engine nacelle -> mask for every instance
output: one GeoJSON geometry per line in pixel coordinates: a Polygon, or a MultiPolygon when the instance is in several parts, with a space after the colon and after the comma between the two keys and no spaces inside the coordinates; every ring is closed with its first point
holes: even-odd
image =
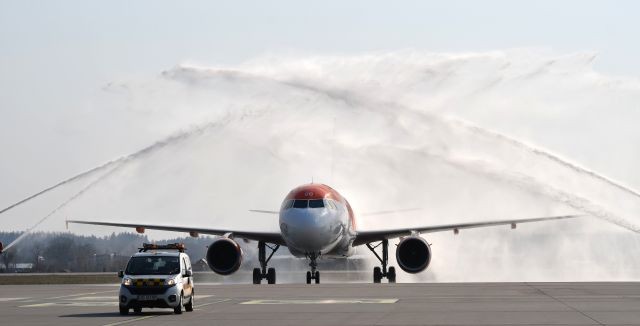
{"type": "Polygon", "coordinates": [[[431,250],[429,245],[423,237],[413,236],[402,238],[396,249],[396,259],[398,264],[401,269],[408,273],[419,273],[427,268],[431,259],[431,250]]]}
{"type": "Polygon", "coordinates": [[[4,249],[2,242],[0,242],[0,253],[2,253],[4,249]]]}
{"type": "Polygon", "coordinates": [[[209,247],[206,255],[207,263],[211,270],[221,275],[229,275],[237,271],[241,265],[243,254],[241,248],[236,241],[228,238],[221,238],[214,241],[209,247]]]}

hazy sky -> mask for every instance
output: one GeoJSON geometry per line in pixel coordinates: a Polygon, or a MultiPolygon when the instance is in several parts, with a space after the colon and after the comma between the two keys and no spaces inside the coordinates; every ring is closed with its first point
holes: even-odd
{"type": "MultiPolygon", "coordinates": [[[[465,241],[448,233],[429,235],[435,249],[433,269],[441,280],[638,280],[640,261],[638,235],[601,221],[619,218],[640,226],[640,197],[512,140],[505,140],[492,131],[538,146],[636,189],[640,189],[640,60],[640,1],[172,1],[10,1],[0,0],[0,209],[57,182],[122,155],[129,154],[179,131],[191,130],[193,134],[112,169],[100,183],[54,214],[40,230],[64,230],[63,218],[128,221],[277,230],[277,216],[251,215],[246,209],[277,209],[287,190],[312,178],[332,184],[348,197],[356,213],[417,207],[426,208],[418,215],[358,220],[361,228],[442,224],[483,219],[545,216],[580,211],[602,218],[521,226],[514,233],[501,228],[471,231],[465,241]],[[450,117],[460,118],[481,127],[471,127],[450,117]],[[189,127],[215,122],[202,130],[189,127]]],[[[94,175],[1,216],[0,230],[25,230],[99,176],[94,175]]],[[[99,233],[124,230],[74,226],[72,232],[99,233]]]]}
{"type": "Polygon", "coordinates": [[[110,121],[110,113],[98,110],[105,86],[111,82],[139,76],[153,76],[180,63],[193,62],[208,65],[237,64],[268,53],[327,54],[353,54],[411,49],[439,52],[460,52],[518,48],[547,48],[559,53],[592,51],[598,54],[594,68],[608,75],[640,76],[640,47],[636,37],[640,27],[638,2],[629,1],[323,1],[314,3],[297,1],[189,1],[0,1],[0,189],[0,206],[4,206],[57,181],[117,156],[132,152],[165,134],[163,130],[141,130],[135,138],[115,127],[119,124],[126,130],[126,121],[110,121]]]}

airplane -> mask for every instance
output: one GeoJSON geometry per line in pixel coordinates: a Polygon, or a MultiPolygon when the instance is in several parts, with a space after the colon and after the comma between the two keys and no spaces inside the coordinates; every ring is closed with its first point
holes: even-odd
{"type": "Polygon", "coordinates": [[[260,268],[253,268],[253,284],[260,284],[265,278],[268,284],[276,284],[276,270],[267,266],[275,252],[282,246],[286,246],[293,256],[308,259],[310,268],[306,275],[306,284],[320,283],[320,273],[317,269],[317,260],[321,258],[347,258],[355,253],[355,248],[364,245],[372,252],[382,265],[373,268],[373,283],[380,283],[384,277],[390,283],[396,283],[396,268],[389,265],[388,248],[390,239],[400,238],[396,251],[396,262],[403,271],[414,274],[424,271],[429,265],[432,254],[430,245],[420,234],[452,230],[455,235],[462,229],[506,225],[510,225],[513,230],[517,224],[579,217],[582,215],[570,215],[523,219],[490,221],[387,229],[370,231],[358,230],[354,213],[347,199],[328,185],[311,183],[296,187],[287,194],[279,211],[252,210],[255,212],[279,215],[280,232],[259,232],[230,229],[217,229],[197,227],[138,223],[124,223],[72,220],[66,222],[71,223],[134,228],[139,233],[144,233],[146,229],[155,230],[186,232],[193,237],[203,234],[220,236],[209,246],[206,255],[206,261],[211,270],[221,275],[229,275],[237,271],[242,263],[243,254],[241,248],[235,239],[253,240],[258,242],[260,268]],[[267,247],[271,251],[267,257],[267,247]]]}

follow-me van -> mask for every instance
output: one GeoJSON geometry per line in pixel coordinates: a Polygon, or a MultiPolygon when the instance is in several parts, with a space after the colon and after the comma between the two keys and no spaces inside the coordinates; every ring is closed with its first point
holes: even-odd
{"type": "Polygon", "coordinates": [[[195,293],[194,288],[192,269],[188,255],[184,253],[185,249],[184,245],[176,243],[167,245],[143,244],[139,251],[130,258],[125,270],[118,273],[122,280],[119,293],[119,313],[126,316],[131,308],[136,313],[141,312],[142,308],[173,308],[176,314],[181,314],[183,308],[187,311],[193,311],[195,293]]]}

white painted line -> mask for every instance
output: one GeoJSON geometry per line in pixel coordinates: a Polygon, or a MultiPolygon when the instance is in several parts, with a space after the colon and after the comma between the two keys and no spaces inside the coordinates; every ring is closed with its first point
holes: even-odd
{"type": "Polygon", "coordinates": [[[113,323],[102,325],[105,326],[113,326],[122,325],[134,322],[152,318],[157,317],[157,315],[149,315],[151,316],[146,316],[137,318],[129,319],[124,321],[113,323]]]}
{"type": "Polygon", "coordinates": [[[399,300],[395,298],[389,299],[318,299],[296,300],[253,300],[240,303],[243,304],[252,305],[261,304],[270,304],[274,305],[283,304],[391,304],[395,303],[399,300]]]}
{"type": "Polygon", "coordinates": [[[203,299],[215,296],[216,295],[201,295],[196,293],[196,300],[201,299],[203,299]]]}
{"type": "Polygon", "coordinates": [[[53,297],[45,298],[44,300],[60,299],[65,298],[69,298],[82,296],[93,295],[102,293],[113,292],[118,292],[115,290],[110,290],[108,291],[90,292],[86,293],[82,293],[69,295],[53,297]]]}
{"type": "MultiPolygon", "coordinates": [[[[138,318],[129,319],[124,321],[114,323],[103,325],[104,326],[115,326],[127,324],[139,321],[156,317],[158,317],[158,315],[149,315],[151,316],[146,316],[138,318]]],[[[221,300],[214,302],[207,303],[199,305],[197,305],[193,308],[197,308],[217,303],[228,301],[232,300],[230,299],[224,299],[226,300],[221,300]]]]}
{"type": "Polygon", "coordinates": [[[26,305],[18,306],[21,308],[31,308],[48,307],[52,307],[56,306],[57,307],[63,306],[68,307],[98,307],[117,306],[120,304],[116,301],[111,302],[51,302],[35,304],[26,305]]]}
{"type": "MultiPolygon", "coordinates": [[[[72,300],[80,299],[86,301],[72,301],[52,302],[38,303],[36,304],[22,305],[18,307],[23,308],[31,308],[54,307],[114,307],[120,305],[116,299],[117,298],[107,297],[114,300],[102,301],[84,300],[88,298],[86,297],[84,298],[75,298],[72,300]]],[[[212,302],[205,303],[194,306],[196,307],[202,307],[217,303],[229,301],[232,299],[225,299],[223,300],[219,300],[212,302]]],[[[97,297],[96,299],[101,298],[97,297]]]]}
{"type": "Polygon", "coordinates": [[[88,297],[75,297],[69,300],[90,301],[118,301],[118,297],[116,296],[92,296],[88,297]]]}
{"type": "Polygon", "coordinates": [[[205,303],[203,304],[195,305],[194,308],[199,308],[213,304],[220,303],[224,302],[231,301],[231,299],[222,299],[224,300],[220,300],[212,302],[205,303]]]}
{"type": "Polygon", "coordinates": [[[24,297],[20,298],[0,298],[0,302],[16,301],[30,299],[29,297],[24,297]]]}

